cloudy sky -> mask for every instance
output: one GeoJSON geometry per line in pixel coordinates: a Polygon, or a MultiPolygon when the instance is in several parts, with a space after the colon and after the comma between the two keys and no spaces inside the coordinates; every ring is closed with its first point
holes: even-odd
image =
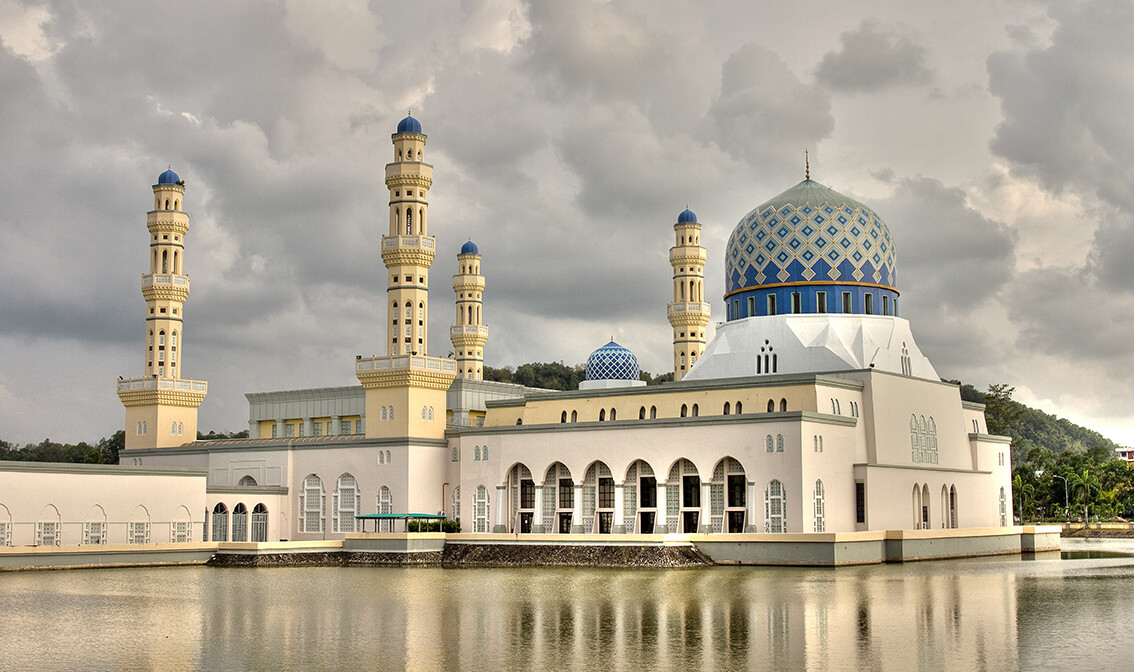
{"type": "Polygon", "coordinates": [[[391,158],[390,134],[409,108],[423,125],[435,174],[429,223],[440,248],[432,269],[431,354],[448,354],[456,251],[471,237],[484,254],[488,366],[538,361],[580,362],[613,334],[655,374],[670,366],[668,249],[676,216],[688,203],[703,224],[714,322],[723,319],[724,242],[744,213],[803,178],[803,150],[810,151],[813,178],[872,206],[889,224],[897,242],[903,314],[941,375],[974,383],[1011,382],[1019,399],[1134,444],[1134,266],[1134,3],[1127,1],[794,2],[627,0],[420,2],[281,0],[173,2],[0,0],[0,438],[16,442],[98,440],[123,426],[114,380],[143,374],[145,215],[157,175],[171,164],[186,182],[185,206],[192,216],[185,267],[194,280],[186,312],[182,373],[211,383],[199,416],[201,429],[238,430],[247,427],[245,392],[354,384],[354,354],[384,354],[384,275],[377,246],[388,215],[382,168],[391,158]]]}

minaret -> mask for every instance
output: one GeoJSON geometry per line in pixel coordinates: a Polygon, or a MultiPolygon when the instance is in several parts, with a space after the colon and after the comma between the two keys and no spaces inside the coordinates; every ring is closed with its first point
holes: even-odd
{"type": "Polygon", "coordinates": [[[177,446],[196,440],[197,411],[207,392],[207,382],[181,378],[184,347],[184,305],[189,293],[189,277],[183,273],[185,243],[189,225],[189,215],[181,208],[185,184],[171,169],[162,173],[153,187],[154,207],[147,215],[150,266],[149,273],[142,275],[142,293],[147,305],[144,366],[144,377],[135,379],[119,379],[118,394],[126,409],[126,450],[177,446]]]}
{"type": "Polygon", "coordinates": [[[435,254],[435,238],[428,235],[427,197],[432,183],[433,166],[423,161],[427,136],[423,134],[420,123],[410,115],[401,121],[392,137],[394,148],[394,161],[386,165],[386,185],[389,191],[389,234],[382,237],[381,256],[387,270],[389,306],[387,348],[389,355],[427,354],[428,322],[428,273],[435,254]]]}
{"type": "Polygon", "coordinates": [[[485,278],[480,273],[481,256],[475,243],[469,241],[463,245],[460,252],[457,256],[459,273],[453,276],[453,286],[456,296],[456,322],[451,328],[451,338],[456,356],[458,377],[479,380],[483,379],[483,351],[488,335],[488,328],[482,323],[482,297],[485,286],[485,278]]]}
{"type": "MultiPolygon", "coordinates": [[[[387,356],[356,357],[356,374],[365,391],[365,434],[367,438],[400,439],[443,439],[446,420],[446,392],[457,374],[455,360],[427,356],[428,310],[428,273],[435,254],[435,238],[428,235],[427,196],[432,183],[432,166],[423,162],[426,138],[418,121],[410,115],[401,121],[392,137],[394,161],[386,165],[386,184],[389,190],[389,234],[382,236],[381,256],[386,268],[388,304],[386,347],[387,356]]],[[[408,506],[411,511],[441,509],[442,505],[432,492],[414,492],[407,502],[394,501],[395,507],[408,506]]],[[[444,467],[442,457],[424,451],[411,454],[404,464],[422,474],[431,469],[444,467]]]]}
{"type": "Polygon", "coordinates": [[[699,244],[701,226],[693,212],[686,208],[679,216],[674,228],[676,236],[675,245],[670,251],[670,261],[673,268],[673,301],[668,304],[667,317],[673,329],[674,363],[674,381],[680,381],[696,360],[703,352],[706,342],[705,330],[710,318],[710,305],[703,300],[704,265],[706,260],[706,249],[699,244]]]}

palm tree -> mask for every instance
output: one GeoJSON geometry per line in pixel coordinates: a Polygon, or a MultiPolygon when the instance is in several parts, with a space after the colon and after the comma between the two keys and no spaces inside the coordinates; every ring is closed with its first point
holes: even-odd
{"type": "Polygon", "coordinates": [[[1025,482],[1022,475],[1018,473],[1015,476],[1013,482],[1013,493],[1016,500],[1021,525],[1024,521],[1023,513],[1026,508],[1031,509],[1025,506],[1025,502],[1033,501],[1035,489],[1033,484],[1029,482],[1025,482]]]}
{"type": "Polygon", "coordinates": [[[1089,514],[1090,494],[1091,488],[1099,491],[1099,481],[1097,476],[1085,468],[1081,473],[1073,472],[1068,477],[1068,482],[1072,491],[1078,496],[1081,494],[1084,507],[1084,523],[1089,523],[1089,514]]]}

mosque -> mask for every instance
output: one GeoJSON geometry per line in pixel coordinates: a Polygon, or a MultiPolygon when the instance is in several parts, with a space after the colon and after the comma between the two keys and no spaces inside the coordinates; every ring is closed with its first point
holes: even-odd
{"type": "MultiPolygon", "coordinates": [[[[170,515],[168,541],[261,541],[335,539],[360,530],[360,514],[432,513],[459,521],[462,532],[555,535],[807,533],[1008,527],[1010,486],[1009,438],[989,435],[981,405],[962,401],[957,386],[942,382],[900,314],[895,244],[885,223],[867,206],[807,178],[743,215],[726,244],[725,317],[711,342],[705,336],[712,308],[703,295],[705,249],[697,216],[686,208],[673,223],[673,299],[665,309],[672,329],[674,383],[645,386],[634,354],[613,341],[592,352],[579,390],[551,391],[483,380],[486,278],[478,245],[467,241],[456,254],[455,319],[449,331],[454,358],[429,355],[429,273],[438,247],[428,212],[432,173],[421,123],[407,115],[392,136],[393,156],[385,171],[390,216],[380,242],[387,294],[384,354],[355,357],[356,386],[249,393],[249,439],[195,441],[197,409],[207,394],[207,382],[184,378],[185,304],[190,288],[185,255],[190,216],[184,210],[185,183],[170,169],[159,175],[147,221],[150,271],[141,277],[146,309],[142,377],[118,380],[118,394],[126,409],[127,440],[120,464],[161,470],[185,466],[208,473],[205,491],[170,515]]],[[[166,536],[160,516],[153,519],[156,538],[166,536]]]]}

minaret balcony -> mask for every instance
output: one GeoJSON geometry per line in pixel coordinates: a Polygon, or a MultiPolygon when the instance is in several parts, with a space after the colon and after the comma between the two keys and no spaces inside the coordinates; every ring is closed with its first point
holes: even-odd
{"type": "Polygon", "coordinates": [[[711,305],[707,303],[694,302],[690,303],[670,303],[667,307],[667,316],[671,318],[686,318],[690,320],[694,320],[699,317],[704,317],[706,321],[711,314],[711,305]]]}
{"type": "Polygon", "coordinates": [[[142,278],[142,291],[146,300],[161,299],[179,301],[185,301],[190,291],[190,281],[188,276],[173,274],[145,274],[142,278]]]}
{"type": "Polygon", "coordinates": [[[436,244],[434,236],[403,235],[401,236],[383,236],[381,255],[386,266],[411,265],[430,266],[434,257],[436,244]]]}
{"type": "Polygon", "coordinates": [[[388,356],[360,357],[356,361],[356,374],[365,372],[404,369],[419,369],[425,371],[456,372],[456,364],[455,360],[444,358],[419,355],[396,355],[388,356]]]}
{"type": "Polygon", "coordinates": [[[468,335],[477,336],[482,336],[487,337],[488,333],[488,327],[483,325],[461,325],[459,326],[451,326],[450,333],[452,338],[468,335]]]}
{"type": "Polygon", "coordinates": [[[201,381],[185,379],[177,379],[154,377],[142,377],[144,378],[124,379],[117,381],[117,389],[119,393],[125,392],[151,390],[164,390],[188,392],[207,394],[207,381],[201,381]]]}
{"type": "Polygon", "coordinates": [[[670,261],[672,265],[691,265],[704,266],[707,259],[707,253],[705,248],[700,246],[685,245],[683,246],[677,246],[670,249],[670,261]]]}

